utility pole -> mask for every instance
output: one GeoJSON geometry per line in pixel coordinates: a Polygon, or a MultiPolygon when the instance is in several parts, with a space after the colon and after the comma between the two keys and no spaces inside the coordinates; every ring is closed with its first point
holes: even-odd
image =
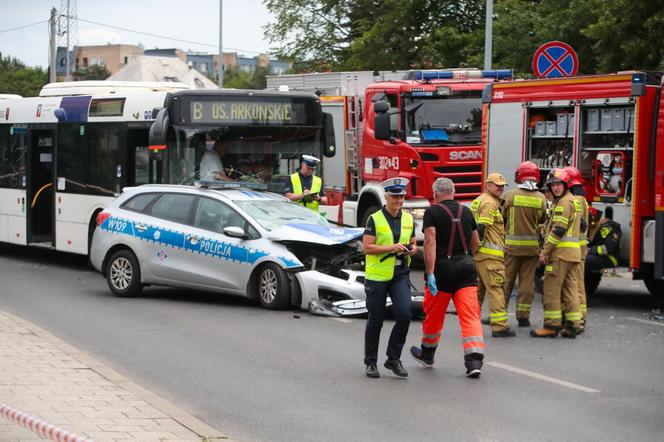
{"type": "Polygon", "coordinates": [[[70,19],[71,19],[70,14],[70,4],[69,0],[67,0],[66,17],[67,28],[66,45],[66,75],[67,81],[70,81],[70,24],[71,26],[70,19]]]}
{"type": "Polygon", "coordinates": [[[57,12],[55,8],[52,8],[50,18],[50,27],[49,50],[49,82],[51,83],[56,82],[56,69],[57,65],[56,60],[56,30],[57,12]]]}
{"type": "Polygon", "coordinates": [[[486,8],[485,31],[485,38],[484,61],[484,70],[490,70],[492,65],[492,26],[493,4],[493,0],[486,0],[486,8]]]}
{"type": "Polygon", "coordinates": [[[223,88],[223,56],[222,35],[222,31],[223,27],[222,26],[223,22],[222,17],[223,4],[223,0],[219,0],[219,52],[218,75],[218,82],[219,88],[223,88]]]}

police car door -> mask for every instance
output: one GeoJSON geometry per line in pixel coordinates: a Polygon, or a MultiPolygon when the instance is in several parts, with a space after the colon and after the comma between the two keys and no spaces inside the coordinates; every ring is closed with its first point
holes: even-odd
{"type": "Polygon", "coordinates": [[[247,230],[249,226],[245,218],[226,203],[212,198],[200,197],[194,210],[193,223],[191,234],[186,240],[185,247],[192,254],[187,265],[196,267],[192,270],[195,274],[194,283],[202,287],[216,288],[246,295],[246,285],[251,269],[249,262],[249,244],[253,240],[231,237],[224,234],[224,228],[234,226],[247,230]]]}
{"type": "Polygon", "coordinates": [[[192,210],[197,199],[196,195],[181,193],[164,193],[153,203],[145,215],[133,222],[133,227],[137,241],[135,245],[142,266],[159,282],[175,285],[185,285],[192,280],[191,269],[186,266],[189,253],[185,249],[185,243],[192,217],[192,210]]]}

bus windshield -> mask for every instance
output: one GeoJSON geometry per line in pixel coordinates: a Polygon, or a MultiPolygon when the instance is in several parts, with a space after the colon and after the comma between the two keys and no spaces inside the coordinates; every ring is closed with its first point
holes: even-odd
{"type": "Polygon", "coordinates": [[[198,180],[244,181],[265,183],[270,191],[281,192],[284,182],[288,176],[299,168],[301,154],[320,156],[321,147],[321,129],[317,127],[295,126],[265,126],[241,125],[239,126],[219,126],[177,127],[169,137],[167,161],[164,161],[168,175],[167,182],[175,184],[191,184],[198,180]]]}
{"type": "Polygon", "coordinates": [[[468,145],[479,145],[481,141],[481,114],[482,110],[481,97],[472,95],[467,97],[451,96],[421,97],[405,97],[403,106],[406,124],[406,142],[410,144],[433,146],[468,145]]]}

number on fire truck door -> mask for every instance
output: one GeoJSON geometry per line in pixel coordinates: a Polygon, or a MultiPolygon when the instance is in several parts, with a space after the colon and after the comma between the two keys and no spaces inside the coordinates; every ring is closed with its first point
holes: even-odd
{"type": "Polygon", "coordinates": [[[396,156],[391,157],[381,156],[382,157],[378,157],[379,163],[379,168],[382,169],[392,169],[399,170],[399,158],[400,157],[396,156]]]}

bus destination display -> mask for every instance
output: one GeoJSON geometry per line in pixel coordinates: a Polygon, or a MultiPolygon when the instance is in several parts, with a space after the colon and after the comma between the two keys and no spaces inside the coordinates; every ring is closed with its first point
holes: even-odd
{"type": "Polygon", "coordinates": [[[220,123],[249,124],[282,125],[301,125],[306,124],[305,104],[291,102],[227,101],[191,101],[190,106],[191,122],[196,123],[209,124],[220,123]]]}

